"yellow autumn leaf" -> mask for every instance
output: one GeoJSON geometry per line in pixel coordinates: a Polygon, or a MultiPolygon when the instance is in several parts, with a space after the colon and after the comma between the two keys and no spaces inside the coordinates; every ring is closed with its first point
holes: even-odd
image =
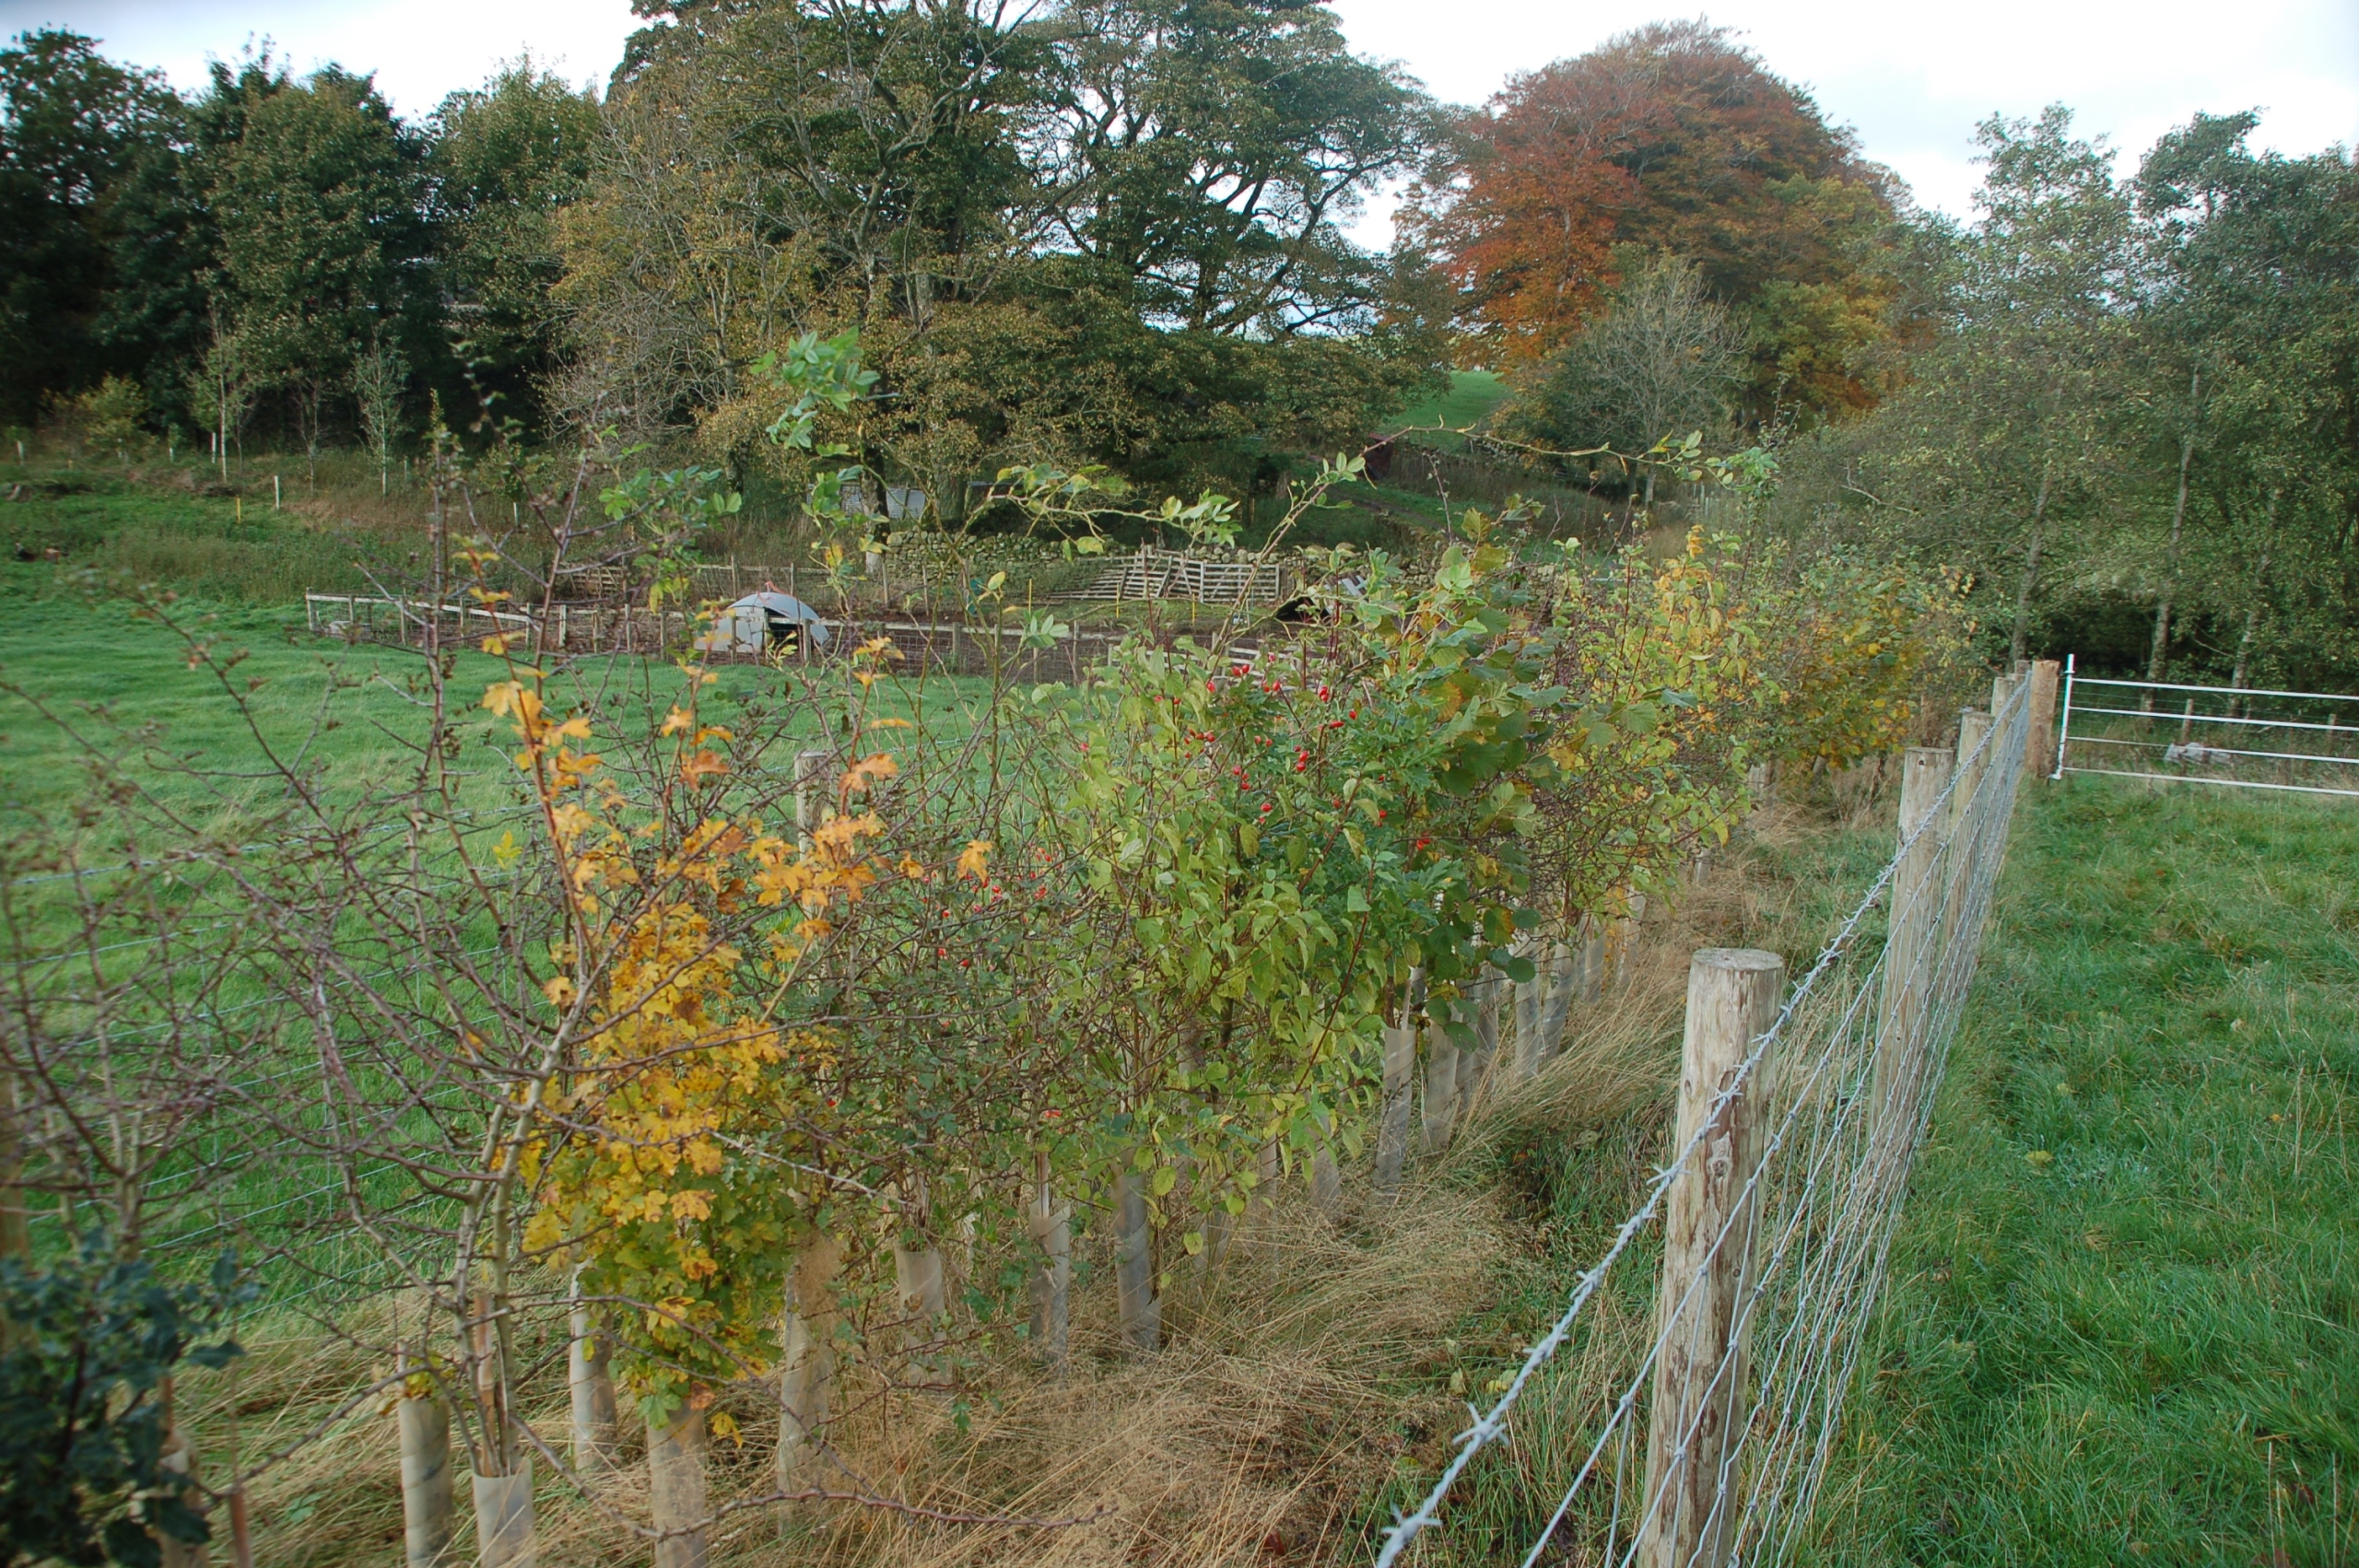
{"type": "Polygon", "coordinates": [[[969,841],[958,858],[956,868],[958,874],[971,878],[979,883],[988,882],[989,873],[989,857],[994,848],[992,841],[976,839],[969,841]]]}

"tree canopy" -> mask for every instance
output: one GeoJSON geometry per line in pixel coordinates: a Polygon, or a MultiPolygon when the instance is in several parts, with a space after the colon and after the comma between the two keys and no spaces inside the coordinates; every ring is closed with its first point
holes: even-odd
{"type": "Polygon", "coordinates": [[[1740,400],[1755,422],[1783,409],[1813,419],[1870,407],[1880,392],[1871,351],[1893,333],[1899,228],[1907,205],[1891,175],[1861,158],[1849,133],[1828,125],[1809,96],[1772,74],[1726,30],[1698,21],[1654,24],[1520,77],[1459,126],[1453,146],[1416,196],[1415,232],[1458,286],[1461,326],[1493,357],[1509,364],[1537,360],[1565,346],[1602,310],[1628,258],[1665,251],[1693,263],[1707,292],[1731,310],[1746,335],[1749,363],[1740,400]]]}

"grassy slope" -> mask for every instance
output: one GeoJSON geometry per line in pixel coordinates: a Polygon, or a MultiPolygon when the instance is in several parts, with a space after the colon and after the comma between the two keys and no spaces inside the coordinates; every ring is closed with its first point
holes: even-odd
{"type": "MultiPolygon", "coordinates": [[[[1403,410],[1391,424],[1394,427],[1440,425],[1456,430],[1473,424],[1491,414],[1508,396],[1508,387],[1499,374],[1490,369],[1452,370],[1448,392],[1403,410]]],[[[1455,442],[1456,437],[1427,438],[1442,442],[1455,442]]]]}
{"type": "Polygon", "coordinates": [[[2359,1479],[2359,1218],[2351,1201],[2349,1088],[2359,1057],[2359,814],[2335,802],[2189,792],[2154,795],[2080,780],[2031,803],[2020,818],[2000,916],[1896,1246],[1878,1361],[1830,1489],[1825,1560],[1839,1563],[2342,1563],[2359,1555],[2353,1486],[2359,1479]]]}

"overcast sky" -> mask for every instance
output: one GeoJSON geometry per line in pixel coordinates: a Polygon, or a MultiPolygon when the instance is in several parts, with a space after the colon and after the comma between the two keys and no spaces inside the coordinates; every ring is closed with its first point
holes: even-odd
{"type": "MultiPolygon", "coordinates": [[[[1867,155],[1896,169],[1924,205],[1966,217],[1978,175],[1970,160],[1972,125],[1994,111],[2022,116],[2060,99],[2074,109],[2083,134],[2105,134],[2131,160],[2160,134],[2200,111],[2261,110],[2260,143],[2294,155],[2359,141],[2359,0],[1978,0],[1972,5],[1856,0],[1728,0],[1708,12],[1760,53],[1773,71],[1811,89],[1830,120],[1856,127],[1867,155]]],[[[207,57],[234,57],[249,40],[270,39],[299,70],[331,60],[376,76],[401,112],[421,117],[449,90],[478,83],[496,63],[526,48],[571,79],[604,81],[635,21],[622,0],[0,0],[0,33],[52,23],[95,34],[117,59],[162,66],[182,87],[201,83],[207,57]]],[[[1614,33],[1685,9],[1660,0],[1333,0],[1355,48],[1403,63],[1446,100],[1479,103],[1513,75],[1583,51],[1614,33]]],[[[1381,221],[1370,221],[1361,237],[1382,243],[1381,221]]]]}

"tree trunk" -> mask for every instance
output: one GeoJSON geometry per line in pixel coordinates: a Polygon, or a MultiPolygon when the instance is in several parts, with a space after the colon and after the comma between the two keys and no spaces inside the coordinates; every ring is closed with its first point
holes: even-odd
{"type": "MultiPolygon", "coordinates": [[[[2191,427],[2182,432],[2176,496],[2167,549],[2164,584],[2158,602],[2151,643],[2147,679],[2153,683],[2161,680],[2166,664],[2172,612],[2178,580],[2184,520],[2189,497],[2189,478],[2195,437],[2191,427]]],[[[2150,687],[2142,698],[2142,707],[2151,713],[2155,695],[2150,687]]],[[[2200,386],[2200,372],[2191,378],[2190,406],[2200,386]]]]}
{"type": "Polygon", "coordinates": [[[2025,558],[2014,610],[2014,620],[2010,647],[2010,668],[2021,663],[2026,655],[2029,606],[2035,591],[2044,539],[2045,515],[2051,490],[2052,458],[2045,462],[2032,517],[2025,558]]]}
{"type": "MultiPolygon", "coordinates": [[[[2255,567],[2247,614],[2238,645],[2231,680],[2231,687],[2240,692],[2248,686],[2251,657],[2260,617],[2265,603],[2267,578],[2271,563],[2281,491],[2270,490],[2260,553],[2255,567]]],[[[2248,713],[2248,704],[2244,699],[2231,697],[2230,715],[2248,713]]]]}
{"type": "MultiPolygon", "coordinates": [[[[1382,1103],[1374,1163],[1375,1185],[1379,1198],[1390,1199],[1398,1190],[1409,1146],[1417,1031],[1414,1020],[1413,1004],[1404,1001],[1400,1024],[1383,1028],[1382,1103]]],[[[1410,989],[1414,992],[1419,981],[1413,977],[1410,989]]]]}

